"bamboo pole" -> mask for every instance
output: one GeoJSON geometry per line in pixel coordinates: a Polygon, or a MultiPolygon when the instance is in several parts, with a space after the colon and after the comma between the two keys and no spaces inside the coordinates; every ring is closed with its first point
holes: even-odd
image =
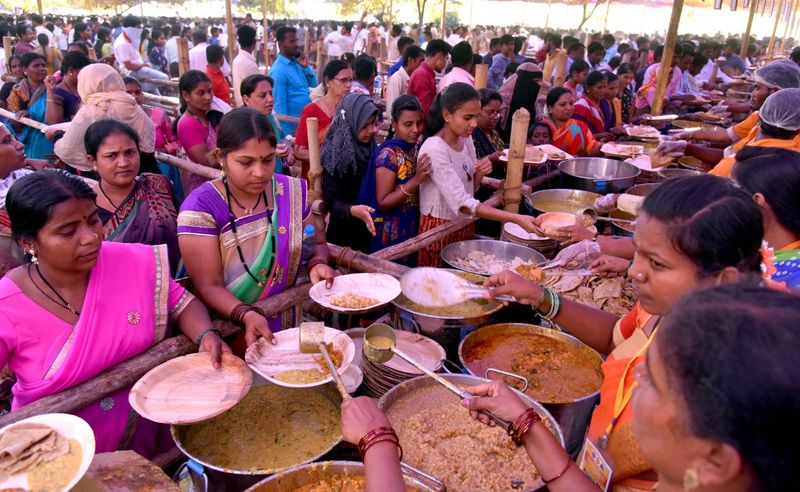
{"type": "Polygon", "coordinates": [[[264,38],[263,55],[266,67],[268,72],[271,65],[271,58],[268,45],[269,36],[268,25],[267,12],[268,8],[267,4],[267,0],[262,0],[262,7],[263,21],[262,19],[264,34],[264,38]]]}
{"type": "Polygon", "coordinates": [[[780,49],[779,47],[780,52],[785,52],[785,47],[786,41],[790,33],[790,29],[794,24],[795,18],[797,11],[797,0],[793,0],[791,5],[790,12],[790,16],[787,20],[783,36],[781,40],[780,49]]]}
{"type": "Polygon", "coordinates": [[[651,109],[651,114],[656,115],[660,115],[663,108],[664,96],[669,78],[672,72],[672,62],[683,5],[683,0],[675,0],[673,4],[673,8],[668,31],[665,41],[665,47],[660,66],[653,105],[651,109]]]}
{"type": "Polygon", "coordinates": [[[317,45],[316,64],[316,70],[318,79],[321,83],[325,83],[322,79],[322,75],[324,70],[324,67],[322,62],[323,58],[323,54],[324,42],[322,38],[316,41],[317,45]]]}
{"type": "Polygon", "coordinates": [[[180,37],[176,40],[178,52],[178,67],[179,75],[183,75],[186,71],[190,70],[188,40],[182,37],[180,37]]]}
{"type": "Polygon", "coordinates": [[[549,25],[551,12],[552,4],[552,0],[548,0],[547,11],[546,15],[545,28],[544,26],[545,32],[549,32],[550,30],[549,25]]]}
{"type": "Polygon", "coordinates": [[[306,33],[304,39],[304,46],[303,48],[306,55],[309,61],[311,60],[310,50],[311,46],[311,41],[312,31],[314,31],[314,29],[306,27],[306,33]]]}
{"type": "Polygon", "coordinates": [[[175,97],[164,96],[156,95],[148,93],[143,93],[145,103],[146,102],[153,102],[158,103],[163,105],[174,106],[179,107],[179,99],[175,97]]]}
{"type": "Polygon", "coordinates": [[[487,87],[488,81],[488,72],[489,66],[486,64],[479,64],[475,66],[475,77],[474,86],[476,90],[479,90],[487,87]]]}
{"type": "Polygon", "coordinates": [[[766,53],[767,57],[772,57],[775,46],[775,42],[777,30],[780,20],[782,16],[784,4],[784,0],[780,0],[779,3],[778,8],[775,12],[775,19],[771,36],[767,49],[766,53]]]}
{"type": "Polygon", "coordinates": [[[14,113],[5,109],[0,108],[0,115],[11,120],[17,121],[17,122],[36,129],[42,131],[47,129],[48,125],[29,118],[25,117],[18,118],[14,113]]]}
{"type": "Polygon", "coordinates": [[[43,16],[43,9],[42,0],[37,0],[38,15],[43,16]]]}
{"type": "Polygon", "coordinates": [[[510,139],[509,152],[504,193],[504,209],[509,212],[518,213],[521,196],[522,174],[523,174],[525,150],[527,139],[527,134],[530,121],[530,113],[524,108],[520,108],[513,114],[510,139]]]}
{"type": "MultiPolygon", "coordinates": [[[[225,0],[226,25],[228,44],[229,57],[231,64],[236,55],[236,39],[233,26],[231,0],[225,0]]],[[[265,34],[266,37],[266,31],[265,34]]]]}
{"type": "Polygon", "coordinates": [[[2,40],[4,49],[5,59],[6,64],[8,65],[12,54],[12,48],[13,38],[10,36],[3,36],[2,40]]]}
{"type": "Polygon", "coordinates": [[[606,6],[604,19],[603,28],[603,33],[607,35],[608,31],[607,26],[608,22],[611,0],[606,0],[606,6]]]}
{"type": "Polygon", "coordinates": [[[139,80],[142,82],[146,82],[154,85],[159,86],[174,88],[178,88],[179,82],[175,80],[169,80],[155,79],[143,77],[139,80]]]}
{"type": "Polygon", "coordinates": [[[160,161],[175,167],[181,170],[211,179],[219,179],[222,175],[221,171],[216,169],[198,164],[189,160],[183,159],[161,152],[155,152],[155,158],[160,161]]]}
{"type": "Polygon", "coordinates": [[[447,4],[447,0],[442,0],[443,3],[442,8],[442,15],[440,31],[440,38],[445,41],[447,37],[446,30],[446,22],[447,4]]]}
{"type": "Polygon", "coordinates": [[[747,57],[748,49],[749,49],[750,35],[754,18],[757,8],[758,0],[750,0],[750,11],[746,28],[745,32],[742,37],[741,47],[740,52],[740,57],[744,59],[747,57]]]}
{"type": "Polygon", "coordinates": [[[308,175],[309,187],[312,191],[312,200],[323,200],[322,181],[322,169],[320,151],[320,144],[318,122],[318,118],[307,118],[309,161],[309,170],[308,175]]]}

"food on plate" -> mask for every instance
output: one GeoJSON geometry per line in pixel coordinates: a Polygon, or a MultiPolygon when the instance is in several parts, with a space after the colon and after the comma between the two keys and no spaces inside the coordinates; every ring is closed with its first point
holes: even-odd
{"type": "MultiPolygon", "coordinates": [[[[335,368],[340,368],[344,359],[344,355],[342,351],[337,349],[332,343],[325,343],[326,348],[328,353],[335,368]]],[[[320,367],[320,371],[326,376],[330,374],[330,371],[326,361],[321,354],[317,361],[320,367]]]]}
{"type": "Polygon", "coordinates": [[[352,293],[353,292],[345,292],[344,294],[336,295],[331,298],[331,305],[348,309],[364,309],[379,304],[379,300],[372,298],[352,293]]]}
{"type": "Polygon", "coordinates": [[[541,149],[535,146],[526,146],[525,151],[524,162],[538,162],[542,161],[545,157],[545,152],[541,149]]]}
{"type": "Polygon", "coordinates": [[[194,457],[203,462],[217,466],[242,471],[277,470],[306,461],[325,451],[340,438],[339,407],[315,391],[294,389],[269,384],[252,388],[245,398],[230,410],[215,418],[194,425],[178,427],[184,448],[194,457]]]}
{"type": "Polygon", "coordinates": [[[710,121],[720,121],[724,118],[719,114],[707,112],[698,112],[693,115],[701,120],[710,121]]]}
{"type": "Polygon", "coordinates": [[[606,278],[595,275],[582,275],[559,268],[545,270],[545,277],[542,284],[559,293],[564,297],[621,316],[627,314],[632,308],[636,301],[636,297],[631,282],[620,276],[616,277],[606,278]]]}
{"type": "Polygon", "coordinates": [[[628,135],[640,138],[657,138],[661,135],[655,128],[648,126],[631,126],[627,127],[627,131],[628,135]]]}
{"type": "Polygon", "coordinates": [[[457,258],[452,261],[453,265],[459,268],[487,275],[492,275],[507,270],[513,270],[522,265],[533,265],[532,263],[519,257],[509,260],[499,258],[492,254],[476,250],[470,252],[464,257],[457,258]]]}
{"type": "Polygon", "coordinates": [[[276,373],[273,377],[278,380],[292,384],[310,384],[324,380],[326,377],[319,369],[308,369],[302,370],[296,369],[298,370],[286,370],[276,373]]]}
{"type": "MultiPolygon", "coordinates": [[[[509,333],[488,337],[473,344],[464,353],[465,363],[473,374],[484,374],[489,367],[512,372],[528,379],[529,386],[525,393],[537,401],[551,403],[566,403],[583,397],[598,391],[603,381],[603,375],[597,359],[583,349],[556,338],[533,333],[509,333]]],[[[513,385],[519,385],[519,381],[508,377],[507,382],[513,385]]]]}
{"type": "Polygon", "coordinates": [[[612,155],[631,156],[635,156],[640,155],[645,153],[645,148],[641,145],[632,145],[611,143],[607,143],[603,145],[601,150],[606,153],[612,155]]]}
{"type": "Polygon", "coordinates": [[[514,268],[514,271],[523,277],[531,281],[540,282],[544,277],[544,273],[541,269],[536,266],[532,264],[527,263],[518,266],[514,268]]]}
{"type": "Polygon", "coordinates": [[[78,473],[82,458],[82,447],[77,441],[68,439],[50,426],[36,423],[22,423],[7,429],[0,435],[0,481],[5,481],[12,475],[27,473],[29,484],[33,490],[55,491],[63,489],[78,473]]]}
{"type": "MultiPolygon", "coordinates": [[[[329,477],[323,478],[313,483],[304,485],[297,488],[292,488],[292,492],[360,492],[366,490],[366,481],[364,476],[352,476],[344,474],[336,474],[329,477]]],[[[420,490],[419,488],[406,484],[406,492],[414,492],[420,490]]]]}
{"type": "Polygon", "coordinates": [[[421,469],[443,481],[448,491],[504,491],[514,489],[511,482],[517,482],[519,491],[533,489],[542,484],[540,474],[531,463],[523,447],[516,447],[501,428],[487,426],[472,419],[445,388],[433,386],[419,389],[401,398],[388,409],[387,416],[404,448],[404,462],[421,469]]]}
{"type": "Polygon", "coordinates": [[[566,153],[557,149],[553,150],[549,149],[546,149],[545,151],[548,160],[565,160],[567,157],[566,153]]]}

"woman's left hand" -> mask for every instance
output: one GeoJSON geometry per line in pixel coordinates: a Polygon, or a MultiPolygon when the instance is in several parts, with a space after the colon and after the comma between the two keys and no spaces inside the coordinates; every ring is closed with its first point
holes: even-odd
{"type": "Polygon", "coordinates": [[[515,222],[527,232],[542,235],[542,230],[541,232],[539,221],[536,217],[525,215],[518,214],[518,218],[515,222]]]}
{"type": "Polygon", "coordinates": [[[350,212],[351,216],[356,218],[362,221],[365,225],[370,233],[374,236],[376,235],[376,230],[373,219],[371,215],[376,210],[367,205],[355,205],[350,207],[350,212]]]}
{"type": "Polygon", "coordinates": [[[326,288],[331,288],[334,282],[335,272],[333,268],[326,264],[321,263],[314,266],[309,272],[309,276],[312,284],[315,284],[323,280],[327,281],[326,282],[326,288]]]}
{"type": "Polygon", "coordinates": [[[490,174],[493,170],[491,158],[498,153],[495,153],[478,161],[476,164],[475,173],[481,175],[481,177],[490,174]]]}
{"type": "Polygon", "coordinates": [[[231,354],[232,352],[229,346],[214,332],[207,332],[202,338],[201,343],[198,349],[198,352],[207,352],[211,354],[213,365],[215,369],[219,369],[221,366],[222,354],[226,353],[231,354]]]}

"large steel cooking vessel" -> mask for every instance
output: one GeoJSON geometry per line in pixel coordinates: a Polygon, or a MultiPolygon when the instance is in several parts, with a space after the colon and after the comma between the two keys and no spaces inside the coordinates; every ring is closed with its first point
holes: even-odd
{"type": "MultiPolygon", "coordinates": [[[[635,229],[635,225],[630,223],[623,223],[611,221],[613,235],[633,237],[635,229]]],[[[659,183],[648,183],[644,184],[636,185],[624,192],[628,194],[645,197],[657,187],[661,184],[659,183]]],[[[627,220],[635,220],[635,216],[620,210],[614,210],[608,215],[612,218],[627,220]]]]}
{"type": "MultiPolygon", "coordinates": [[[[575,455],[581,448],[592,412],[599,399],[599,389],[594,392],[570,401],[539,401],[557,420],[563,433],[568,453],[575,455]]],[[[532,334],[545,336],[558,340],[578,349],[592,359],[599,369],[603,362],[601,356],[595,351],[574,337],[565,333],[535,325],[515,323],[505,323],[486,326],[475,331],[464,338],[459,347],[459,359],[462,365],[470,374],[474,374],[465,362],[465,356],[478,342],[495,337],[503,337],[513,334],[532,334]]],[[[481,377],[486,376],[482,374],[475,374],[481,377]]]]}
{"type": "MultiPolygon", "coordinates": [[[[479,314],[468,316],[446,316],[433,314],[409,305],[412,303],[402,294],[401,294],[391,302],[392,324],[394,328],[419,333],[437,341],[445,350],[450,361],[457,361],[458,342],[468,333],[485,324],[489,323],[493,314],[504,307],[500,302],[487,302],[479,314]]],[[[476,282],[486,281],[486,277],[457,270],[448,270],[464,276],[471,281],[476,282]]]]}
{"type": "Polygon", "coordinates": [[[595,199],[602,195],[588,191],[571,189],[547,189],[534,192],[525,196],[526,203],[531,210],[537,214],[541,213],[552,212],[576,213],[578,210],[594,206],[595,199]]]}
{"type": "MultiPolygon", "coordinates": [[[[232,469],[202,460],[193,455],[185,446],[183,441],[187,432],[192,426],[181,426],[171,425],[170,431],[176,445],[190,460],[187,465],[191,475],[196,484],[202,484],[201,489],[217,491],[240,491],[256,483],[265,477],[288,468],[275,468],[265,465],[263,469],[253,471],[232,469]]],[[[334,386],[330,384],[326,384],[309,388],[284,388],[291,391],[315,392],[332,402],[337,410],[341,407],[342,398],[334,386]]],[[[313,462],[331,451],[342,440],[339,434],[327,444],[323,451],[291,466],[313,462]]],[[[254,387],[272,384],[260,377],[254,376],[254,387]]]]}
{"type": "MultiPolygon", "coordinates": [[[[323,479],[336,475],[341,475],[353,477],[362,477],[365,473],[363,463],[346,461],[328,461],[295,466],[267,478],[249,488],[244,492],[283,492],[316,483],[323,479]]],[[[440,482],[431,480],[433,477],[424,476],[417,470],[404,464],[401,464],[406,485],[424,492],[433,492],[445,490],[440,482]]]]}
{"type": "Polygon", "coordinates": [[[452,267],[456,269],[479,275],[488,275],[490,272],[472,270],[457,266],[457,260],[466,257],[474,251],[478,251],[495,256],[498,260],[512,261],[516,258],[535,264],[539,264],[545,262],[546,258],[537,250],[518,244],[496,240],[486,239],[480,239],[478,240],[468,240],[452,243],[442,249],[440,254],[443,260],[452,267]]]}
{"type": "Polygon", "coordinates": [[[640,170],[635,166],[623,161],[601,158],[573,158],[561,162],[559,166],[562,176],[562,181],[566,187],[588,191],[600,194],[621,193],[633,185],[636,177],[640,174],[640,170]]]}
{"type": "MultiPolygon", "coordinates": [[[[440,387],[434,379],[426,376],[420,376],[397,385],[378,400],[378,407],[386,414],[403,397],[421,389],[433,386],[440,387]]],[[[549,428],[553,429],[559,442],[564,446],[564,437],[558,422],[546,408],[523,393],[514,390],[521,399],[530,407],[534,408],[539,413],[543,420],[547,420],[549,428]]],[[[487,379],[465,374],[441,374],[442,377],[458,386],[473,386],[487,382],[487,379]]],[[[447,396],[452,399],[453,405],[460,405],[458,397],[448,392],[447,396]]],[[[543,483],[536,487],[523,492],[529,492],[543,488],[543,483]]]]}

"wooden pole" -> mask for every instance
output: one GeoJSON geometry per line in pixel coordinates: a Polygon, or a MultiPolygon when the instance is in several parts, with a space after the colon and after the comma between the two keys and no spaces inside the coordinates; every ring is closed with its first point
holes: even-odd
{"type": "Polygon", "coordinates": [[[790,33],[790,37],[795,38],[796,38],[798,29],[798,25],[800,25],[800,17],[797,16],[797,10],[800,10],[800,5],[798,5],[798,9],[796,10],[794,15],[793,18],[794,19],[792,28],[790,33]]]}
{"type": "Polygon", "coordinates": [[[608,33],[607,25],[608,23],[609,14],[611,2],[611,0],[606,0],[606,6],[604,19],[603,28],[603,32],[604,34],[608,33]]]}
{"type": "Polygon", "coordinates": [[[518,213],[521,196],[521,190],[525,151],[528,129],[530,121],[530,114],[525,108],[520,108],[513,114],[509,148],[510,146],[507,168],[504,196],[505,205],[504,209],[509,212],[518,213]]]}
{"type": "Polygon", "coordinates": [[[308,175],[309,187],[312,191],[312,200],[323,200],[322,183],[322,171],[318,122],[318,118],[307,118],[309,160],[309,171],[308,175]]]}
{"type": "Polygon", "coordinates": [[[442,8],[442,15],[440,31],[440,38],[445,41],[447,37],[446,30],[446,22],[447,4],[447,0],[442,0],[443,3],[442,8]]]}
{"type": "Polygon", "coordinates": [[[547,12],[546,16],[545,27],[544,26],[545,32],[549,32],[550,28],[549,29],[549,24],[551,12],[552,4],[552,0],[548,0],[547,12]]]}
{"type": "Polygon", "coordinates": [[[790,9],[790,14],[787,19],[782,39],[780,45],[779,50],[782,54],[785,50],[786,40],[789,34],[789,28],[793,25],[795,17],[797,5],[797,0],[793,0],[790,9]]]}
{"type": "Polygon", "coordinates": [[[316,31],[312,28],[306,27],[306,32],[304,40],[304,52],[310,62],[311,56],[310,52],[311,44],[312,31],[316,31]]]}
{"type": "Polygon", "coordinates": [[[264,39],[263,54],[265,65],[268,73],[271,65],[271,58],[269,50],[269,38],[268,23],[267,12],[268,8],[267,4],[267,0],[262,0],[262,11],[263,17],[262,21],[264,33],[264,39]]]}
{"type": "Polygon", "coordinates": [[[767,48],[766,54],[768,58],[773,55],[773,53],[775,46],[775,42],[777,30],[783,12],[784,0],[780,0],[778,8],[775,12],[775,19],[771,36],[770,41],[767,48]]]}
{"type": "Polygon", "coordinates": [[[5,62],[8,66],[12,53],[12,48],[13,38],[10,36],[3,36],[2,40],[3,42],[4,51],[5,57],[5,62]]]}
{"type": "Polygon", "coordinates": [[[183,75],[187,71],[190,69],[188,42],[185,38],[180,37],[176,40],[178,52],[178,59],[179,75],[183,75]]]}
{"type": "Polygon", "coordinates": [[[740,57],[744,59],[747,57],[749,46],[751,29],[756,11],[758,2],[757,0],[750,0],[750,11],[748,20],[745,32],[742,38],[740,53],[740,57]]]}
{"type": "Polygon", "coordinates": [[[179,169],[211,179],[219,179],[222,175],[221,171],[210,167],[201,165],[191,161],[160,152],[155,152],[156,159],[179,169]]]}
{"type": "Polygon", "coordinates": [[[5,109],[0,108],[0,116],[16,121],[30,127],[41,131],[47,129],[48,125],[32,119],[25,117],[18,117],[12,112],[5,109]]]}
{"type": "Polygon", "coordinates": [[[322,75],[324,70],[323,61],[323,54],[324,42],[322,38],[316,41],[317,45],[316,64],[316,70],[318,79],[321,83],[325,83],[322,79],[322,75]]]}
{"type": "Polygon", "coordinates": [[[391,30],[393,26],[393,0],[390,0],[389,5],[388,19],[389,25],[389,33],[391,33],[391,30]]]}
{"type": "Polygon", "coordinates": [[[236,39],[234,30],[233,25],[232,13],[231,0],[225,0],[226,22],[226,26],[228,42],[228,47],[230,62],[232,63],[237,53],[236,46],[236,39]]]}
{"type": "Polygon", "coordinates": [[[38,15],[43,16],[43,9],[42,0],[37,0],[38,15]]]}
{"type": "Polygon", "coordinates": [[[475,79],[474,86],[476,90],[479,90],[487,87],[488,81],[488,72],[489,66],[486,64],[479,64],[475,66],[475,79]]]}
{"type": "Polygon", "coordinates": [[[673,8],[668,31],[665,41],[665,47],[660,66],[653,105],[651,109],[651,114],[656,115],[660,115],[663,109],[664,96],[669,78],[672,73],[672,62],[683,5],[683,0],[675,0],[673,4],[673,8]]]}

